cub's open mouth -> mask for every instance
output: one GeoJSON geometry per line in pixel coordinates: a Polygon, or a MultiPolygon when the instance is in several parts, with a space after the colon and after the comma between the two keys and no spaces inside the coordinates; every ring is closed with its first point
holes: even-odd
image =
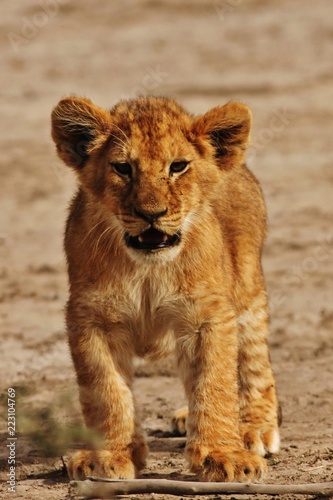
{"type": "Polygon", "coordinates": [[[171,247],[179,243],[180,239],[180,233],[176,233],[172,235],[169,235],[158,230],[153,228],[150,228],[136,237],[132,237],[127,233],[125,236],[126,244],[130,247],[137,250],[157,250],[166,248],[171,247]]]}

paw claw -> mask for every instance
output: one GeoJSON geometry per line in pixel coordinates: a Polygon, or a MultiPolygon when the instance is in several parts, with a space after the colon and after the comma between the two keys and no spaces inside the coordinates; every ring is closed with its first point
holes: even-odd
{"type": "Polygon", "coordinates": [[[182,436],[186,435],[186,422],[188,415],[188,410],[187,406],[177,410],[174,414],[171,420],[171,431],[173,434],[182,436]]]}
{"type": "Polygon", "coordinates": [[[245,429],[243,432],[243,439],[245,448],[254,452],[263,457],[269,454],[279,453],[280,448],[280,444],[279,429],[272,429],[265,431],[261,431],[254,429],[245,429]]]}
{"type": "Polygon", "coordinates": [[[94,472],[95,475],[99,477],[123,479],[133,479],[136,475],[136,468],[129,456],[123,453],[118,452],[118,453],[105,450],[99,451],[81,451],[76,453],[68,462],[67,467],[69,477],[73,480],[84,480],[94,472]]]}
{"type": "MultiPolygon", "coordinates": [[[[223,452],[219,450],[209,451],[209,454],[199,463],[192,462],[191,470],[199,475],[200,480],[207,481],[230,482],[248,482],[258,480],[264,477],[267,471],[267,465],[265,460],[254,452],[246,450],[227,451],[223,452]]],[[[192,456],[199,457],[201,452],[197,452],[192,456]]]]}

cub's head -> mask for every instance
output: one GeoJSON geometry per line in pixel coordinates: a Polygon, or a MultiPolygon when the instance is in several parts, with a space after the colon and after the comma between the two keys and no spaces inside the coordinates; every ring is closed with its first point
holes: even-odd
{"type": "Polygon", "coordinates": [[[142,257],[146,259],[154,255],[164,260],[174,259],[191,233],[204,222],[206,216],[212,209],[213,202],[220,193],[223,173],[242,164],[250,132],[251,116],[247,107],[238,103],[231,103],[214,108],[205,114],[197,117],[190,114],[173,100],[165,98],[145,97],[121,102],[109,111],[97,107],[89,99],[71,97],[61,100],[52,112],[52,135],[60,158],[75,170],[90,207],[96,207],[96,211],[118,236],[118,243],[134,258],[142,257]]]}

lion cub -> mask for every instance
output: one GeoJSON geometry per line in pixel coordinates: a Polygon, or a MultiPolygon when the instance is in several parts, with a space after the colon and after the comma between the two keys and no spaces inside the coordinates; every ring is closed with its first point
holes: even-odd
{"type": "Polygon", "coordinates": [[[52,113],[52,134],[60,158],[77,173],[79,188],[70,208],[65,240],[70,286],[70,296],[67,307],[67,323],[69,343],[79,386],[82,409],[87,426],[100,432],[105,440],[103,450],[78,451],[71,459],[67,468],[71,479],[83,478],[91,474],[113,478],[133,478],[144,467],[147,450],[143,433],[135,414],[135,403],[131,390],[133,379],[133,357],[138,356],[156,359],[174,352],[188,399],[186,455],[192,471],[205,481],[247,481],[260,479],[266,471],[265,454],[277,452],[279,448],[276,393],[267,344],[268,324],[267,298],[260,259],[265,232],[265,208],[260,186],[243,162],[251,128],[251,113],[245,105],[233,102],[215,108],[201,116],[192,116],[172,99],[147,97],[121,102],[109,111],[101,109],[85,98],[70,97],[61,100],[52,113]]]}

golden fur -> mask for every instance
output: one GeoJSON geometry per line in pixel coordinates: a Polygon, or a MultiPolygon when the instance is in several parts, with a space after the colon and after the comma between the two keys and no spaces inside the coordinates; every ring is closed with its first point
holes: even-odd
{"type": "Polygon", "coordinates": [[[60,158],[77,172],[79,190],[71,205],[65,240],[70,286],[67,314],[68,339],[78,379],[82,409],[86,424],[100,432],[105,440],[103,450],[77,452],[70,461],[68,467],[70,477],[74,479],[92,475],[132,479],[144,466],[147,450],[143,433],[135,414],[135,403],[131,390],[133,371],[132,361],[135,356],[158,358],[174,351],[189,403],[189,410],[183,409],[173,420],[174,428],[187,433],[186,454],[191,470],[206,481],[245,481],[258,479],[266,473],[265,453],[278,451],[279,443],[276,391],[267,347],[268,319],[267,299],[260,260],[266,225],[265,207],[260,186],[243,162],[251,128],[251,113],[245,105],[233,102],[217,107],[198,117],[191,115],[171,99],[146,97],[120,102],[110,112],[97,107],[88,99],[71,97],[61,100],[52,113],[52,134],[60,158]]]}

